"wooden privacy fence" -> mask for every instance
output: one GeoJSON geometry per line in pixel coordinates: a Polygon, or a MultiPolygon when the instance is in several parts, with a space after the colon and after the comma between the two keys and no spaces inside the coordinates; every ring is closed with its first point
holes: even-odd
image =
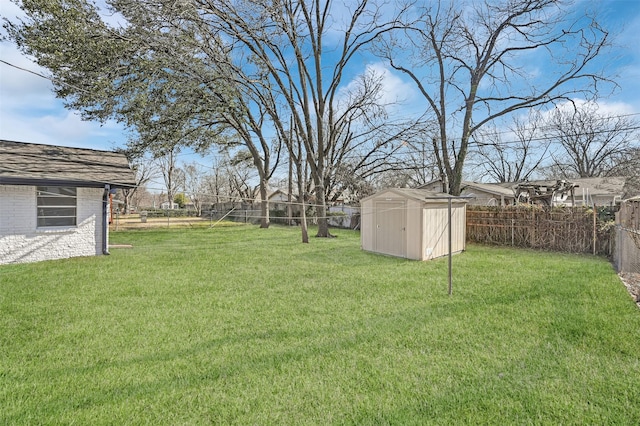
{"type": "Polygon", "coordinates": [[[613,257],[614,263],[618,272],[633,273],[640,273],[640,197],[622,202],[619,212],[616,213],[616,224],[615,228],[616,238],[616,242],[613,257]]]}
{"type": "Polygon", "coordinates": [[[582,208],[559,208],[545,209],[535,206],[490,207],[482,206],[469,206],[467,213],[467,241],[489,244],[531,248],[565,252],[610,255],[613,247],[613,223],[608,216],[598,214],[597,210],[582,208]]]}

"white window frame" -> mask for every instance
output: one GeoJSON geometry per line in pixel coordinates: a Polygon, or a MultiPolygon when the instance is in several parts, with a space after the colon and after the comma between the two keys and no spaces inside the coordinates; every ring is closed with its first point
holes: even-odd
{"type": "Polygon", "coordinates": [[[39,186],[36,188],[37,222],[37,228],[65,228],[77,226],[77,188],[66,186],[39,186]]]}

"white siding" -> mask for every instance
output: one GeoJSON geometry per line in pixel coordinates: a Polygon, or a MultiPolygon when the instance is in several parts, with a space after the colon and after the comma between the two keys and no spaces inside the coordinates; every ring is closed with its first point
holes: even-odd
{"type": "Polygon", "coordinates": [[[81,256],[90,256],[102,253],[102,204],[103,188],[78,188],[77,195],[77,226],[61,228],[37,228],[36,215],[36,187],[30,186],[0,185],[0,264],[31,262],[81,256]]]}
{"type": "MultiPolygon", "coordinates": [[[[448,255],[449,251],[449,222],[448,207],[446,206],[428,206],[423,209],[423,222],[422,226],[424,250],[422,260],[427,260],[448,255]]],[[[453,205],[452,208],[451,220],[452,254],[458,253],[464,250],[466,245],[466,209],[465,205],[453,205]]]]}
{"type": "Polygon", "coordinates": [[[374,240],[374,226],[375,222],[374,215],[374,203],[373,199],[370,199],[361,203],[361,249],[368,251],[375,251],[374,240]]]}

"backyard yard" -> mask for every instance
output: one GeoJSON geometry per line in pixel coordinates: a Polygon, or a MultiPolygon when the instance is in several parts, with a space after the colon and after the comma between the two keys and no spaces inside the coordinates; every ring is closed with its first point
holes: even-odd
{"type": "Polygon", "coordinates": [[[471,245],[453,260],[453,296],[447,294],[447,259],[419,262],[362,252],[358,232],[334,229],[335,239],[311,239],[310,244],[300,244],[299,228],[220,224],[215,227],[163,228],[111,232],[111,243],[133,248],[112,248],[112,255],[0,267],[0,424],[241,424],[640,424],[640,311],[605,258],[471,245]]]}

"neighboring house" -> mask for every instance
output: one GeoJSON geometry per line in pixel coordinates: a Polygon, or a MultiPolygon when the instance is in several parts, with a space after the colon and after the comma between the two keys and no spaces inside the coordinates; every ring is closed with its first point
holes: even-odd
{"type": "Polygon", "coordinates": [[[329,225],[334,227],[355,229],[359,227],[360,223],[360,206],[356,206],[344,204],[336,204],[328,207],[329,214],[328,221],[329,225]]]}
{"type": "MultiPolygon", "coordinates": [[[[467,181],[463,181],[461,187],[461,196],[468,197],[468,205],[500,206],[513,205],[515,202],[515,197],[513,189],[496,184],[479,183],[467,181]]],[[[425,189],[431,191],[442,191],[442,180],[435,180],[417,187],[420,189],[425,189]]]]}
{"type": "Polygon", "coordinates": [[[92,255],[108,254],[108,227],[110,211],[109,194],[117,188],[135,187],[135,176],[123,154],[112,152],[0,140],[0,264],[28,262],[92,255]]]}
{"type": "MultiPolygon", "coordinates": [[[[286,211],[289,203],[289,194],[283,190],[277,189],[276,190],[268,194],[268,200],[270,204],[270,210],[279,210],[286,211]]],[[[297,197],[292,194],[291,197],[291,203],[295,205],[297,202],[297,197]]],[[[260,201],[259,196],[256,199],[258,205],[260,201]]]]}
{"type": "Polygon", "coordinates": [[[160,203],[160,209],[165,210],[174,209],[178,209],[179,207],[177,203],[173,202],[170,203],[167,201],[160,203]]]}
{"type": "MultiPolygon", "coordinates": [[[[269,203],[269,210],[274,211],[287,212],[287,208],[289,204],[289,194],[285,191],[280,189],[276,189],[267,192],[267,199],[269,203]]],[[[295,194],[291,194],[291,202],[292,208],[294,212],[299,212],[297,197],[295,194]]],[[[259,207],[262,199],[259,193],[255,196],[254,206],[259,207]]]]}
{"type": "MultiPolygon", "coordinates": [[[[626,179],[622,177],[597,177],[595,178],[584,178],[566,179],[566,181],[575,184],[573,199],[565,193],[559,193],[552,201],[552,205],[557,206],[563,205],[568,206],[590,206],[594,205],[601,206],[610,206],[620,202],[624,193],[626,179]]],[[[480,183],[463,181],[461,187],[461,196],[474,197],[469,200],[469,205],[475,205],[502,206],[515,204],[515,190],[519,183],[480,183]]],[[[559,180],[539,180],[523,182],[529,186],[552,187],[557,184],[559,180]]],[[[419,187],[419,189],[442,191],[442,184],[440,180],[435,180],[419,187]]]]}
{"type": "MultiPolygon", "coordinates": [[[[621,201],[624,193],[624,187],[627,179],[623,177],[593,177],[591,178],[582,178],[566,179],[564,180],[575,185],[574,192],[574,201],[569,197],[564,196],[553,200],[553,205],[580,206],[611,206],[615,205],[621,201]]],[[[556,184],[559,180],[540,180],[525,182],[530,185],[551,186],[556,184]]],[[[515,187],[517,184],[510,183],[510,187],[515,187]]]]}

